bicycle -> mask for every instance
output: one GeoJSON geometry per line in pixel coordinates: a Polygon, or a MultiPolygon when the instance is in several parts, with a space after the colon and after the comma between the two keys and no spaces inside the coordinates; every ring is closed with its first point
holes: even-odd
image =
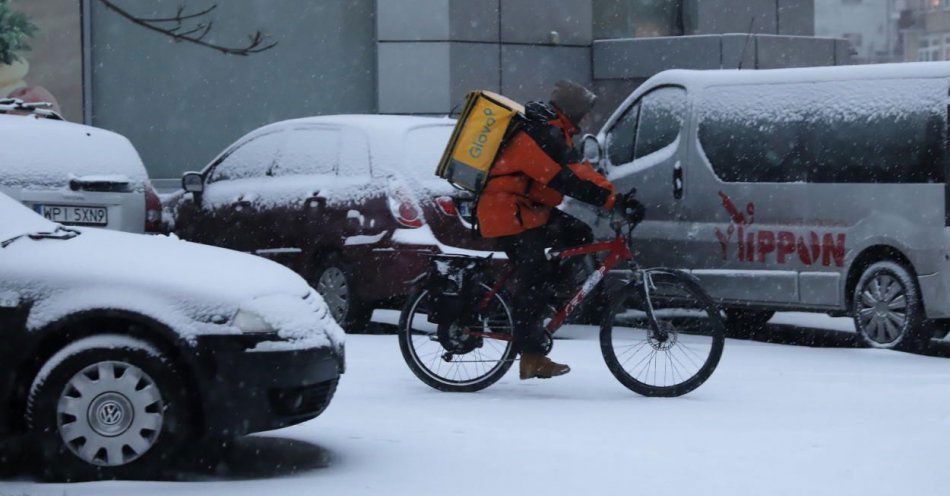
{"type": "MultiPolygon", "coordinates": [[[[706,381],[718,364],[724,345],[724,325],[718,308],[691,275],[677,270],[662,268],[640,268],[634,259],[629,239],[637,224],[628,221],[623,234],[624,222],[613,221],[614,239],[551,252],[547,256],[552,261],[601,252],[608,253],[599,268],[586,279],[573,296],[545,325],[548,352],[552,343],[551,337],[607,274],[623,262],[629,262],[632,269],[620,290],[608,291],[608,308],[600,326],[601,351],[609,370],[624,386],[641,395],[671,397],[686,394],[706,381]]],[[[515,270],[511,264],[495,282],[490,281],[489,265],[492,258],[450,255],[433,255],[431,269],[421,276],[400,315],[398,336],[402,354],[413,373],[426,384],[441,391],[470,392],[481,390],[496,382],[508,371],[515,359],[512,312],[504,296],[506,283],[515,270]]]]}

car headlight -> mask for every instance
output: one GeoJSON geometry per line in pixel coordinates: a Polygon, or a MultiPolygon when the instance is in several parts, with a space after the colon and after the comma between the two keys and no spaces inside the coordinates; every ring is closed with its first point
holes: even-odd
{"type": "Polygon", "coordinates": [[[239,310],[232,320],[232,324],[240,329],[243,333],[265,333],[276,332],[273,328],[258,315],[255,313],[244,310],[239,310]]]}

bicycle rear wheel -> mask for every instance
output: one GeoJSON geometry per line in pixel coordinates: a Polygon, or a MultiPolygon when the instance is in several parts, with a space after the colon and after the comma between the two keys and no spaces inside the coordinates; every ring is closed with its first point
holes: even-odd
{"type": "MultiPolygon", "coordinates": [[[[474,392],[485,388],[496,382],[509,370],[515,357],[512,341],[482,337],[466,336],[466,330],[511,335],[514,325],[511,310],[500,294],[496,294],[484,310],[469,316],[462,321],[449,324],[447,329],[443,329],[443,339],[439,338],[439,326],[428,319],[432,303],[429,292],[423,288],[410,295],[400,317],[398,335],[401,352],[408,366],[421,381],[438,390],[452,392],[474,392]],[[451,350],[444,347],[448,339],[451,350]]],[[[481,283],[481,288],[486,292],[492,289],[481,283]]]]}
{"type": "Polygon", "coordinates": [[[717,366],[722,353],[724,341],[724,326],[718,309],[698,284],[680,272],[667,270],[647,271],[652,281],[649,298],[659,331],[654,331],[649,318],[646,294],[641,283],[633,282],[624,287],[612,300],[607,314],[602,324],[600,337],[602,354],[609,369],[624,386],[642,395],[668,397],[680,396],[693,390],[705,382],[717,366]]]}

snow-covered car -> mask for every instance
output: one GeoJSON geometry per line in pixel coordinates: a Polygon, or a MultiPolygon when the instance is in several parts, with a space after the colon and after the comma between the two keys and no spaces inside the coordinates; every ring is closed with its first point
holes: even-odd
{"type": "Polygon", "coordinates": [[[132,144],[123,136],[106,130],[60,120],[53,114],[46,116],[13,100],[0,100],[0,191],[23,203],[48,219],[66,225],[99,227],[130,232],[158,232],[161,228],[161,201],[149,181],[142,161],[132,144]],[[21,111],[30,113],[18,116],[21,111]]]}
{"type": "Polygon", "coordinates": [[[494,244],[473,234],[456,207],[459,192],[433,174],[456,121],[446,118],[368,115],[337,115],[288,120],[262,127],[237,140],[200,172],[186,173],[183,178],[183,193],[168,205],[174,219],[173,231],[184,239],[254,253],[285,264],[307,279],[325,298],[335,318],[350,332],[361,330],[368,321],[374,308],[406,296],[414,279],[427,268],[432,253],[465,253],[487,256],[494,244]]]}
{"type": "Polygon", "coordinates": [[[0,193],[0,367],[0,437],[23,437],[39,449],[44,469],[51,477],[69,479],[132,477],[154,474],[186,444],[204,437],[234,436],[292,425],[318,416],[330,402],[344,367],[343,333],[331,316],[322,298],[292,271],[263,258],[161,236],[149,236],[98,229],[67,227],[45,219],[7,196],[0,193]]]}

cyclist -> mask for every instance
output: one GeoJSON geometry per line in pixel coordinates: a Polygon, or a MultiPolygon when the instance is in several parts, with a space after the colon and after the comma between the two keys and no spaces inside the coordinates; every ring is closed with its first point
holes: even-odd
{"type": "Polygon", "coordinates": [[[569,366],[551,361],[542,351],[547,338],[542,323],[543,313],[547,305],[545,286],[554,284],[558,271],[553,270],[544,253],[547,247],[559,249],[590,243],[594,237],[588,225],[556,208],[565,195],[599,207],[642,215],[643,207],[630,196],[617,195],[612,184],[584,161],[573,145],[573,137],[579,133],[581,123],[593,107],[596,97],[589,89],[570,81],[559,81],[553,89],[549,102],[531,102],[526,105],[523,125],[508,141],[493,165],[489,179],[481,194],[476,210],[481,236],[496,239],[516,268],[513,281],[514,346],[521,353],[520,379],[549,378],[570,372],[569,366]]]}

